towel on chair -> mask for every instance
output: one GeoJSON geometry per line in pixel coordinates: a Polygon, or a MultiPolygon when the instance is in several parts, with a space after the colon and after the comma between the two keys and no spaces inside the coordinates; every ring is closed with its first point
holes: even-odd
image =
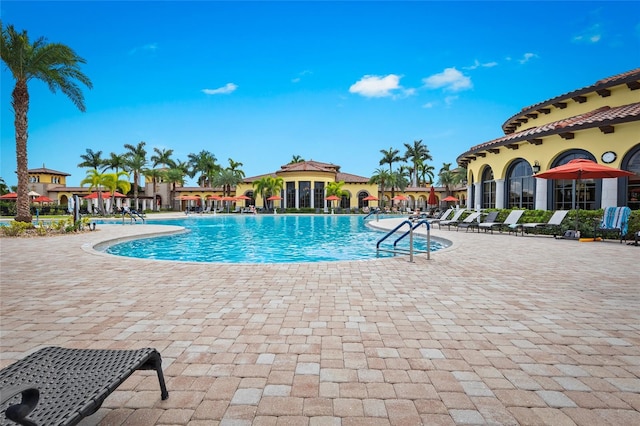
{"type": "Polygon", "coordinates": [[[628,230],[628,221],[631,211],[629,207],[606,207],[604,212],[603,219],[600,225],[600,229],[620,229],[621,235],[626,235],[628,230]]]}

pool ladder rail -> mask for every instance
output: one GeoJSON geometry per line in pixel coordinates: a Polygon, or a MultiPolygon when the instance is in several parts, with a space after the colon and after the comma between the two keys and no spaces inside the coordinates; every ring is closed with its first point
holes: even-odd
{"type": "Polygon", "coordinates": [[[430,260],[431,243],[430,232],[430,223],[425,218],[414,222],[409,220],[405,220],[398,225],[377,242],[376,249],[377,256],[381,252],[389,252],[395,255],[400,254],[409,254],[410,262],[414,262],[414,253],[427,253],[427,259],[430,260]],[[414,249],[414,230],[423,225],[425,225],[427,230],[427,251],[414,249]],[[393,242],[393,249],[389,249],[381,248],[381,244],[387,239],[407,226],[408,224],[408,229],[393,242]],[[409,249],[401,248],[397,246],[400,241],[408,235],[409,237],[409,249]]]}

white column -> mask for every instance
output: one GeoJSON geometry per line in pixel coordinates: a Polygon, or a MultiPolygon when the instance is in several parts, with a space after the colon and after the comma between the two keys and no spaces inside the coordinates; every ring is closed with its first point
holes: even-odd
{"type": "Polygon", "coordinates": [[[482,186],[481,182],[478,182],[473,184],[475,188],[475,192],[474,197],[475,209],[480,210],[482,206],[481,191],[482,186]]]}
{"type": "Polygon", "coordinates": [[[535,178],[535,209],[540,210],[547,210],[548,179],[535,178]]]}
{"type": "Polygon", "coordinates": [[[295,192],[295,208],[298,209],[299,207],[299,189],[296,185],[295,192]]]}
{"type": "Polygon", "coordinates": [[[600,208],[604,208],[610,206],[618,206],[617,200],[618,190],[618,178],[602,178],[602,187],[601,204],[600,208]]]}
{"type": "Polygon", "coordinates": [[[496,196],[495,194],[496,199],[495,208],[497,209],[501,209],[505,208],[504,203],[504,193],[505,189],[504,185],[505,181],[504,179],[497,179],[495,180],[496,186],[496,196]]]}
{"type": "MultiPolygon", "coordinates": [[[[471,185],[467,185],[467,189],[466,206],[464,207],[469,208],[474,208],[474,206],[470,205],[469,205],[472,199],[472,185],[474,185],[476,184],[471,184],[471,185]]],[[[477,202],[476,200],[476,204],[478,204],[477,202]]]]}

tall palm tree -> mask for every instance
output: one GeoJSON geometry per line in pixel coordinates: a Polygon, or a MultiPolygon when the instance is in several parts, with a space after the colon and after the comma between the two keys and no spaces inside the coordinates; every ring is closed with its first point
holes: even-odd
{"type": "Polygon", "coordinates": [[[389,172],[381,168],[379,168],[374,171],[374,173],[369,180],[369,183],[378,185],[379,187],[378,198],[382,201],[380,205],[384,204],[384,199],[383,197],[386,186],[391,177],[389,172]]]}
{"type": "Polygon", "coordinates": [[[417,165],[418,170],[419,182],[425,183],[433,184],[434,179],[435,177],[434,173],[435,167],[421,160],[417,165]]]}
{"type": "Polygon", "coordinates": [[[402,161],[402,157],[399,154],[399,150],[390,147],[390,150],[385,150],[383,149],[379,151],[383,154],[383,158],[380,160],[379,165],[389,164],[389,173],[392,173],[392,167],[393,163],[397,162],[402,161]]]}
{"type": "Polygon", "coordinates": [[[102,191],[108,182],[107,181],[106,174],[100,172],[96,169],[91,169],[86,172],[86,176],[80,183],[81,186],[89,185],[90,191],[95,189],[98,193],[98,211],[102,216],[104,213],[102,191]]]}
{"type": "Polygon", "coordinates": [[[214,187],[223,187],[223,195],[231,196],[231,187],[234,186],[234,187],[241,182],[242,182],[242,178],[232,171],[228,169],[223,169],[218,172],[213,178],[212,185],[214,187]]]}
{"type": "Polygon", "coordinates": [[[95,152],[91,149],[86,149],[86,153],[79,156],[83,161],[76,166],[84,168],[90,168],[96,170],[104,167],[105,161],[102,157],[102,151],[97,151],[95,152]]]}
{"type": "Polygon", "coordinates": [[[265,176],[253,182],[252,184],[256,192],[260,194],[263,201],[263,207],[267,208],[271,208],[268,198],[274,195],[278,195],[284,186],[284,182],[281,177],[265,176]]]}
{"type": "Polygon", "coordinates": [[[188,163],[183,162],[179,160],[175,162],[174,166],[167,170],[164,176],[166,178],[167,182],[171,184],[171,204],[172,208],[175,207],[175,193],[176,185],[184,186],[185,178],[188,174],[188,163]]]}
{"type": "Polygon", "coordinates": [[[145,148],[146,142],[142,141],[137,144],[138,145],[125,144],[124,147],[127,151],[125,155],[126,157],[126,169],[133,174],[134,205],[136,210],[139,210],[138,199],[139,182],[142,172],[146,167],[147,161],[146,157],[147,153],[145,148]]]}
{"type": "Polygon", "coordinates": [[[302,162],[306,161],[301,156],[297,155],[293,155],[292,158],[292,160],[287,164],[293,164],[302,162]]]}
{"type": "Polygon", "coordinates": [[[18,32],[11,24],[5,28],[0,21],[0,57],[10,71],[16,83],[12,93],[12,105],[14,112],[14,119],[16,146],[17,180],[16,221],[30,223],[32,219],[30,208],[28,192],[28,162],[27,153],[29,97],[28,84],[29,80],[36,79],[43,81],[53,93],[59,90],[67,96],[81,112],[85,111],[84,97],[78,82],[83,84],[90,89],[92,84],[89,78],[81,72],[80,65],[86,62],[83,58],[79,56],[68,46],[58,43],[48,43],[45,38],[39,38],[31,43],[26,31],[18,32]]]}
{"type": "Polygon", "coordinates": [[[408,143],[404,143],[406,150],[404,156],[404,161],[410,161],[413,165],[412,170],[412,182],[413,186],[418,186],[418,165],[432,159],[432,158],[426,145],[423,144],[422,140],[417,140],[419,141],[414,141],[412,145],[408,143]]]}
{"type": "Polygon", "coordinates": [[[172,157],[174,150],[172,149],[161,149],[154,147],[155,154],[151,155],[150,160],[154,168],[160,165],[164,166],[165,168],[169,168],[175,165],[175,163],[171,157],[172,157]]]}
{"type": "Polygon", "coordinates": [[[242,179],[244,179],[245,175],[244,171],[239,167],[243,167],[243,163],[234,161],[231,157],[227,160],[229,161],[229,165],[227,169],[242,179]]]}
{"type": "Polygon", "coordinates": [[[118,154],[111,152],[109,158],[103,161],[103,166],[104,170],[110,169],[117,173],[123,170],[127,167],[127,158],[125,154],[118,154]]]}
{"type": "Polygon", "coordinates": [[[445,187],[446,193],[447,195],[451,195],[451,186],[455,184],[455,180],[456,180],[454,172],[450,168],[452,163],[443,163],[443,165],[439,172],[438,177],[438,185],[445,187]]]}
{"type": "MultiPolygon", "coordinates": [[[[349,192],[343,188],[345,181],[339,181],[337,182],[328,182],[326,188],[326,197],[335,196],[339,197],[341,202],[343,197],[349,195],[349,192]]],[[[333,203],[332,206],[333,208],[333,203]]]]}
{"type": "Polygon", "coordinates": [[[188,155],[188,163],[191,169],[189,176],[192,178],[198,175],[198,185],[202,187],[213,186],[210,181],[210,177],[220,170],[220,166],[216,163],[217,159],[212,153],[206,150],[203,150],[197,154],[192,153],[188,155]]]}

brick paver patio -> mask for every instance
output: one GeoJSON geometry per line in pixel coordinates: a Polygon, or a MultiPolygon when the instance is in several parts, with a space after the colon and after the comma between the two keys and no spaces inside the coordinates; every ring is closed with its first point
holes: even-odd
{"type": "Polygon", "coordinates": [[[56,345],[79,348],[128,348],[155,347],[161,352],[170,397],[161,402],[157,379],[151,372],[135,372],[84,425],[430,425],[463,424],[640,425],[640,248],[612,241],[587,243],[540,237],[433,230],[433,234],[453,240],[452,248],[409,262],[407,257],[351,262],[267,265],[231,265],[180,263],[119,258],[95,252],[90,248],[99,241],[158,231],[157,225],[99,225],[97,232],[52,238],[0,239],[1,271],[0,366],[5,366],[43,346],[56,345]]]}

